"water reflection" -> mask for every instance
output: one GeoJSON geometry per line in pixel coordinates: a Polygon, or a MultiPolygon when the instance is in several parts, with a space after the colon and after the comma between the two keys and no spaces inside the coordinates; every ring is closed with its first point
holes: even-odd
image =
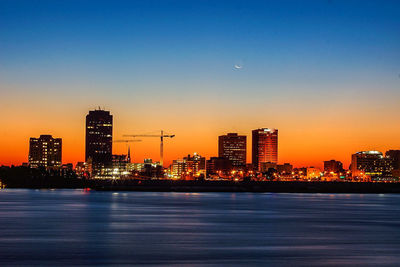
{"type": "Polygon", "coordinates": [[[400,195],[323,194],[179,193],[127,192],[98,192],[83,190],[6,190],[0,191],[0,264],[74,265],[79,264],[163,264],[194,265],[198,264],[227,265],[237,264],[246,265],[330,265],[396,265],[400,260],[400,195]]]}

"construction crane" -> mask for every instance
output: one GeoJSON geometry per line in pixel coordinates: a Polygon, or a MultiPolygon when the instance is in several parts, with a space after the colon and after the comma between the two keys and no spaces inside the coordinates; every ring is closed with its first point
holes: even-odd
{"type": "Polygon", "coordinates": [[[161,130],[161,134],[147,134],[129,135],[122,135],[125,137],[156,137],[160,138],[160,164],[163,168],[163,142],[164,138],[172,138],[176,136],[173,134],[164,134],[164,132],[165,131],[161,130]]]}
{"type": "Polygon", "coordinates": [[[140,142],[143,140],[135,139],[122,139],[118,140],[113,140],[113,142],[118,143],[127,143],[128,147],[128,153],[127,158],[128,156],[128,161],[130,164],[130,145],[129,147],[128,143],[133,142],[140,142]]]}

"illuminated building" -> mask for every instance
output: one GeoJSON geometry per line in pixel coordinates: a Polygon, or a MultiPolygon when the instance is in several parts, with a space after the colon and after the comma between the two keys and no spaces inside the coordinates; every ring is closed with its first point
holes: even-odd
{"type": "Polygon", "coordinates": [[[206,176],[205,175],[206,169],[206,162],[205,157],[201,156],[194,152],[193,156],[189,155],[188,156],[181,159],[173,160],[173,161],[170,167],[170,175],[174,177],[175,178],[179,178],[192,179],[195,177],[199,177],[202,175],[206,176]]]}
{"type": "Polygon", "coordinates": [[[321,171],[317,168],[313,167],[307,167],[306,171],[307,179],[316,179],[321,177],[322,175],[321,171]]]}
{"type": "Polygon", "coordinates": [[[127,165],[129,162],[129,156],[127,155],[112,155],[112,176],[115,180],[115,178],[120,178],[121,176],[125,176],[129,174],[129,173],[127,170],[127,165]]]}
{"type": "Polygon", "coordinates": [[[40,135],[40,138],[30,138],[29,155],[29,164],[31,168],[45,167],[46,168],[61,167],[62,157],[62,138],[54,138],[50,135],[40,135]]]}
{"type": "Polygon", "coordinates": [[[85,178],[89,177],[90,173],[91,173],[91,169],[88,167],[92,166],[90,165],[86,162],[77,162],[76,166],[75,167],[75,171],[78,176],[78,177],[85,178]]]}
{"type": "Polygon", "coordinates": [[[378,151],[362,151],[356,153],[352,155],[351,170],[353,179],[355,177],[362,179],[367,179],[378,180],[382,178],[387,176],[391,176],[391,174],[393,167],[392,159],[384,157],[382,153],[378,151]]]}
{"type": "Polygon", "coordinates": [[[253,167],[257,170],[261,170],[261,163],[271,162],[272,163],[278,163],[278,130],[276,129],[261,128],[252,131],[252,159],[253,167]]]}
{"type": "Polygon", "coordinates": [[[92,111],[89,111],[89,113],[86,117],[86,138],[85,161],[87,162],[91,161],[92,169],[92,176],[96,178],[106,178],[112,175],[112,141],[113,121],[113,117],[109,111],[101,110],[96,110],[92,111]]]}
{"type": "Polygon", "coordinates": [[[219,136],[218,143],[218,156],[223,157],[229,159],[232,163],[232,167],[239,169],[244,169],[246,165],[247,137],[244,135],[239,135],[236,133],[228,133],[227,135],[223,135],[219,136]]]}
{"type": "Polygon", "coordinates": [[[324,172],[331,173],[339,173],[344,171],[342,162],[334,160],[330,160],[328,161],[324,161],[324,172]]]}
{"type": "Polygon", "coordinates": [[[203,157],[199,155],[196,153],[194,153],[193,156],[189,155],[186,157],[184,157],[184,161],[186,162],[187,170],[186,170],[189,174],[189,176],[193,176],[197,177],[201,175],[201,174],[205,174],[206,168],[206,162],[205,157],[203,157]]]}
{"type": "Polygon", "coordinates": [[[170,171],[171,175],[175,178],[180,178],[185,174],[187,169],[186,162],[182,159],[176,159],[178,160],[173,160],[173,161],[170,167],[170,171]]]}
{"type": "Polygon", "coordinates": [[[162,177],[164,176],[163,171],[163,169],[159,162],[153,162],[152,159],[144,159],[144,163],[128,163],[127,166],[127,171],[134,173],[137,175],[148,177],[162,177]]]}

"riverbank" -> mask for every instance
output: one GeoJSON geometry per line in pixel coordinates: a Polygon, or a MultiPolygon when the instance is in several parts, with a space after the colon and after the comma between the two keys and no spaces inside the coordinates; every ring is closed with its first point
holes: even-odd
{"type": "Polygon", "coordinates": [[[81,189],[86,188],[101,191],[143,191],[166,192],[262,192],[289,193],[400,193],[400,183],[366,182],[368,183],[354,182],[311,182],[289,181],[243,181],[239,182],[229,181],[221,181],[201,180],[197,181],[140,179],[114,179],[105,180],[91,179],[80,179],[72,174],[69,177],[61,176],[56,172],[52,173],[43,170],[20,167],[14,167],[12,168],[0,168],[0,188],[19,188],[42,189],[81,189]]]}

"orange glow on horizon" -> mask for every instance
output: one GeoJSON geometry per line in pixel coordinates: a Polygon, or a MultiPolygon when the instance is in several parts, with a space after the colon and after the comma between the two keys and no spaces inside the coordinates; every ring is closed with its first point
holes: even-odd
{"type": "MultiPolygon", "coordinates": [[[[397,119],[396,114],[397,105],[395,101],[377,102],[383,111],[374,113],[375,106],[371,109],[366,109],[362,101],[351,104],[344,102],[328,106],[321,105],[307,106],[302,102],[298,103],[292,102],[272,103],[266,106],[255,105],[239,106],[240,100],[229,103],[221,103],[203,96],[181,104],[171,105],[168,101],[156,103],[157,108],[151,109],[145,108],[148,103],[136,102],[133,108],[128,102],[118,102],[106,108],[114,117],[113,139],[121,139],[124,134],[135,134],[156,133],[163,129],[166,133],[175,134],[174,139],[167,138],[164,143],[164,166],[168,166],[173,159],[177,159],[196,152],[207,158],[218,155],[218,136],[232,131],[247,135],[247,162],[251,163],[251,130],[263,127],[279,129],[278,146],[278,162],[282,164],[288,162],[297,167],[308,166],[323,167],[323,161],[333,159],[341,161],[346,169],[350,163],[352,153],[363,150],[377,150],[383,153],[390,149],[400,149],[400,124],[394,123],[397,119]]],[[[3,114],[7,114],[2,123],[7,126],[1,129],[0,148],[0,165],[18,165],[28,161],[29,138],[45,134],[49,134],[63,139],[63,163],[74,163],[84,161],[85,137],[85,117],[91,107],[85,105],[89,98],[75,102],[75,95],[66,95],[65,102],[49,104],[44,110],[40,102],[24,101],[23,109],[16,108],[11,102],[4,105],[3,114]],[[76,104],[77,108],[71,109],[70,103],[76,104]]],[[[142,142],[131,143],[131,155],[134,162],[143,162],[143,158],[151,158],[155,161],[159,161],[159,146],[160,142],[158,138],[141,138],[142,142]]],[[[125,154],[127,149],[126,143],[113,143],[113,154],[125,154]]]]}

